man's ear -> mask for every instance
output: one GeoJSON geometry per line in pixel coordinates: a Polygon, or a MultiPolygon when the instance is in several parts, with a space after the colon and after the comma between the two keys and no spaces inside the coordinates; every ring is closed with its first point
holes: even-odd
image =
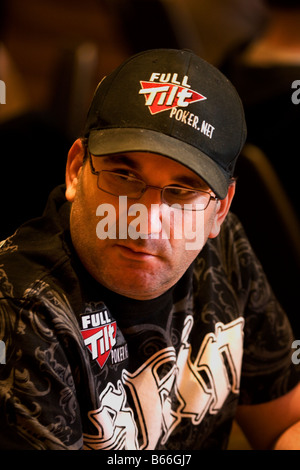
{"type": "Polygon", "coordinates": [[[227,196],[222,200],[218,200],[217,203],[217,207],[213,222],[209,236],[209,238],[213,238],[217,237],[220,231],[221,227],[222,224],[226,217],[231,205],[235,192],[236,184],[234,180],[229,186],[227,196]]]}
{"type": "Polygon", "coordinates": [[[69,151],[67,160],[66,169],[66,190],[65,194],[66,198],[69,202],[73,202],[75,197],[78,181],[79,175],[81,171],[83,163],[85,151],[82,143],[81,139],[77,139],[73,144],[69,151]]]}

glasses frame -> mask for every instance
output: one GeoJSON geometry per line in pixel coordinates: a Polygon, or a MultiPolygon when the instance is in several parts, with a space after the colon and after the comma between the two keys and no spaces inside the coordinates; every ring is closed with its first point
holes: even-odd
{"type": "MultiPolygon", "coordinates": [[[[210,192],[202,190],[195,188],[190,188],[182,186],[171,185],[167,185],[163,187],[160,187],[146,184],[143,180],[133,177],[128,177],[134,179],[144,184],[144,190],[139,197],[130,197],[126,195],[129,199],[134,200],[138,200],[141,198],[148,188],[159,190],[161,193],[161,201],[170,207],[173,207],[168,202],[163,199],[163,191],[167,188],[180,188],[206,194],[210,196],[207,200],[207,204],[204,208],[200,209],[187,209],[193,211],[199,211],[206,210],[211,200],[219,201],[217,196],[213,196],[210,192]]],[[[98,189],[108,194],[118,197],[121,195],[115,194],[101,188],[99,184],[99,177],[102,172],[107,172],[121,176],[126,177],[126,175],[112,171],[108,170],[104,170],[96,171],[93,165],[92,156],[89,150],[87,149],[88,156],[90,164],[91,171],[93,175],[97,176],[97,185],[98,189]]],[[[182,207],[179,209],[183,210],[186,208],[182,207]]]]}

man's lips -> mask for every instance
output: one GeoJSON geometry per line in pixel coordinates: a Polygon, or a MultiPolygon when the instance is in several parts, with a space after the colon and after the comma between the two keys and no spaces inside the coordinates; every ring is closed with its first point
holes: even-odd
{"type": "Polygon", "coordinates": [[[142,247],[129,245],[121,244],[118,243],[116,246],[121,250],[123,254],[132,257],[148,259],[155,257],[160,257],[159,253],[157,251],[153,250],[147,250],[146,248],[142,247]]]}

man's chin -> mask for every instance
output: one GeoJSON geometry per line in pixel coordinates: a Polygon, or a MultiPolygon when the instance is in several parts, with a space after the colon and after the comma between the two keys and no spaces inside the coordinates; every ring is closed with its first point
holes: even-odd
{"type": "Polygon", "coordinates": [[[137,300],[150,300],[158,297],[168,290],[171,286],[169,282],[163,282],[162,280],[158,282],[156,274],[142,273],[138,271],[135,276],[131,278],[127,275],[127,277],[124,275],[123,281],[117,280],[111,280],[110,282],[104,281],[101,282],[105,287],[118,294],[123,296],[137,300]]]}

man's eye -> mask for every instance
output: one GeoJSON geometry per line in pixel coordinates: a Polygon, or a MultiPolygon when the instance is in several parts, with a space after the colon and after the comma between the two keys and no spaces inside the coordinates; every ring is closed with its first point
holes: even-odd
{"type": "Polygon", "coordinates": [[[197,193],[185,188],[177,187],[171,187],[173,188],[168,188],[168,192],[173,195],[175,196],[184,197],[191,196],[197,193]]]}

